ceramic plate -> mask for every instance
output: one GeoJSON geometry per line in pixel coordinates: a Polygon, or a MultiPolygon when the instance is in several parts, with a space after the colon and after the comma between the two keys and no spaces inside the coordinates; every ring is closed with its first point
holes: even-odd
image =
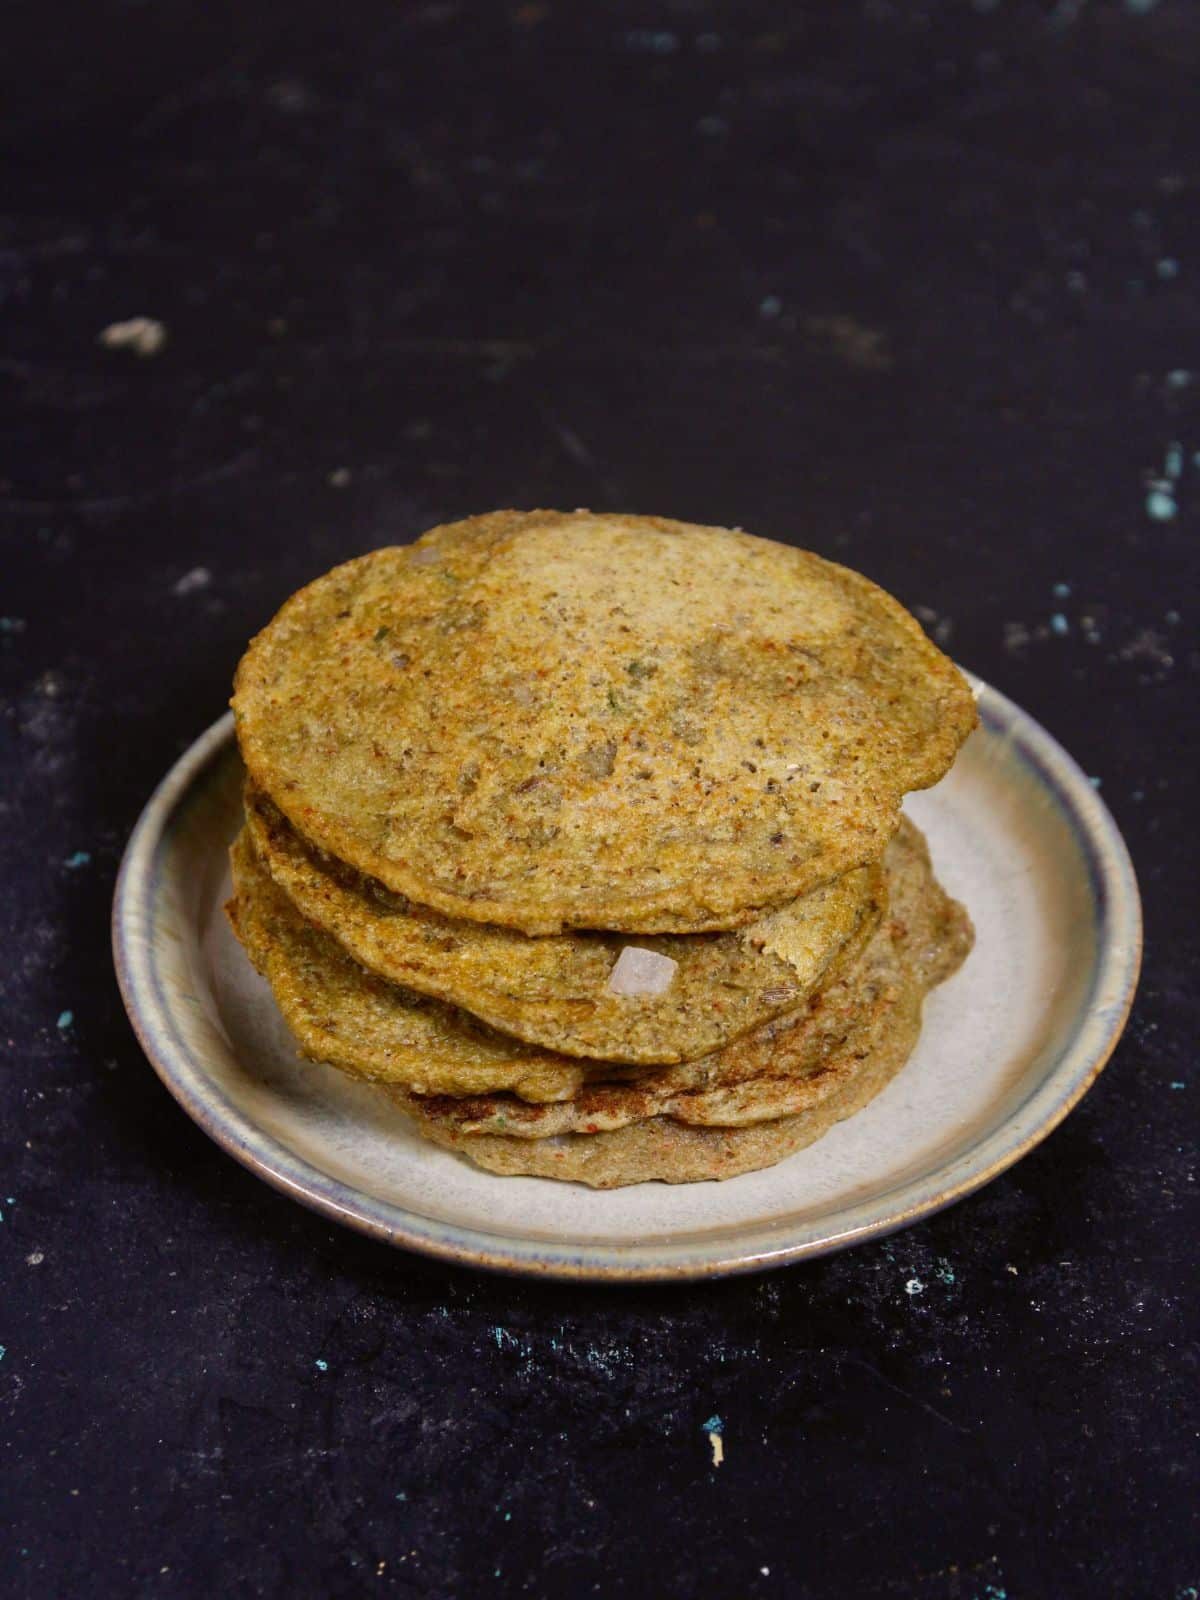
{"type": "Polygon", "coordinates": [[[919,1046],[905,1069],[868,1107],[774,1168],[725,1181],[676,1186],[650,1183],[607,1192],[541,1179],[492,1176],[421,1140],[383,1093],[298,1057],[269,994],[233,939],[220,908],[230,889],[226,850],[239,825],[241,769],[229,714],[211,727],[176,764],[147,805],[127,848],[114,901],[114,951],[124,1002],[146,1053],[174,1097],[218,1144],[277,1188],[325,1215],[393,1244],[472,1265],[564,1278],[643,1280],[697,1277],[760,1269],[827,1252],[904,1226],[972,1192],[1010,1166],[1050,1132],[1086,1091],[1114,1047],[1130,1006],[1140,962],[1140,906],[1131,862],[1110,814],[1077,766],[1040,726],[996,691],[977,683],[981,724],[940,786],[909,798],[906,809],[928,836],[936,871],[948,890],[968,906],[978,932],[975,950],[959,973],[930,996],[919,1046]]]}

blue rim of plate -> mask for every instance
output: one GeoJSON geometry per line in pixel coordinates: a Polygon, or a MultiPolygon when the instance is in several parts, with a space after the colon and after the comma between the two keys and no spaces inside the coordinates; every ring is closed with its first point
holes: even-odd
{"type": "Polygon", "coordinates": [[[629,1246],[518,1238],[442,1221],[376,1198],[323,1172],[262,1130],[217,1087],[174,1023],[153,940],[138,931],[153,928],[161,895],[163,850],[172,826],[206,776],[233,744],[233,713],[220,717],[178,760],[149,799],[127,844],[114,894],[112,925],[114,963],[123,1001],[142,1048],[168,1090],[197,1124],[225,1151],[280,1191],[318,1213],[389,1244],[466,1266],[540,1277],[625,1283],[696,1279],[765,1270],[887,1235],[964,1198],[1004,1172],[1050,1134],[1083,1096],[1110,1057],[1128,1017],[1141,965],[1142,921],[1136,878],[1126,846],[1109,811],[1081,769],[1044,728],[998,691],[971,675],[982,725],[1004,735],[1014,755],[1066,820],[1087,868],[1096,921],[1096,957],[1082,1021],[1041,1080],[1000,1126],[943,1167],[837,1211],[837,1221],[731,1225],[685,1237],[629,1246]]]}

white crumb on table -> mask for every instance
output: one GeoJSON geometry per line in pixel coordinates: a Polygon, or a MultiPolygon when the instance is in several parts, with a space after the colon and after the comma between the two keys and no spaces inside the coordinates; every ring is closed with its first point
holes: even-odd
{"type": "Polygon", "coordinates": [[[165,325],[156,319],[140,316],[110,324],[99,334],[99,342],[109,349],[129,349],[139,357],[150,357],[158,353],[166,343],[167,333],[165,325]]]}

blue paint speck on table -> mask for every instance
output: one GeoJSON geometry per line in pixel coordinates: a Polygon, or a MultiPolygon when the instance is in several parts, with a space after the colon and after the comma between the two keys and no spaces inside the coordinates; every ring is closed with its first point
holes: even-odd
{"type": "Polygon", "coordinates": [[[328,1362],[321,1358],[316,1358],[314,1364],[318,1371],[325,1372],[328,1370],[328,1362]]]}
{"type": "Polygon", "coordinates": [[[633,51],[661,55],[674,54],[679,48],[680,41],[678,35],[669,31],[640,28],[627,31],[624,40],[627,48],[633,51]]]}
{"type": "Polygon", "coordinates": [[[1062,600],[1069,598],[1072,592],[1070,584],[1065,582],[1060,581],[1053,584],[1052,593],[1054,598],[1062,600]]]}
{"type": "Polygon", "coordinates": [[[1051,630],[1055,635],[1063,636],[1069,633],[1069,623],[1066,617],[1061,613],[1056,613],[1051,616],[1050,623],[1051,630]]]}
{"type": "Polygon", "coordinates": [[[1174,257],[1163,257],[1156,264],[1156,274],[1160,280],[1167,281],[1175,279],[1179,273],[1179,263],[1174,257]]]}
{"type": "Polygon", "coordinates": [[[1161,488],[1155,488],[1148,493],[1145,500],[1145,508],[1148,515],[1155,521],[1172,521],[1177,513],[1176,501],[1170,492],[1161,488]]]}
{"type": "Polygon", "coordinates": [[[719,1436],[723,1434],[724,1426],[723,1420],[720,1415],[714,1413],[702,1426],[702,1431],[709,1434],[715,1434],[719,1436]]]}
{"type": "Polygon", "coordinates": [[[90,864],[92,858],[89,852],[82,850],[77,850],[70,856],[64,859],[63,865],[68,869],[74,870],[90,864]]]}
{"type": "Polygon", "coordinates": [[[72,1010],[68,1009],[64,1009],[58,1016],[56,1026],[60,1031],[65,1032],[69,1030],[73,1026],[74,1020],[74,1014],[72,1010]]]}

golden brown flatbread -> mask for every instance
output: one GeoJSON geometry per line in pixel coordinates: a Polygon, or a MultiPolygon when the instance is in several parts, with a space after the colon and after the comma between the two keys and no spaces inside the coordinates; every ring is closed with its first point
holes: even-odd
{"type": "Polygon", "coordinates": [[[256,858],[304,916],[331,934],[356,961],[386,979],[463,1008],[506,1034],[561,1053],[643,1064],[681,1061],[705,1055],[778,1015],[794,1010],[862,945],[877,923],[882,892],[878,867],[858,869],[744,928],[723,934],[648,936],[639,944],[677,963],[662,994],[622,995],[609,987],[614,967],[629,941],[620,934],[571,933],[535,939],[511,929],[452,919],[408,901],[307,845],[263,793],[248,785],[245,800],[247,830],[256,858]]]}
{"type": "Polygon", "coordinates": [[[958,967],[971,945],[967,915],[933,880],[924,840],[905,822],[887,851],[888,910],[882,923],[857,960],[807,1005],[699,1061],[666,1068],[640,1069],[554,1056],[495,1033],[454,1008],[387,983],[358,967],[330,937],[304,920],[256,862],[245,834],[235,843],[232,922],[306,1054],[390,1087],[427,1136],[498,1172],[531,1172],[604,1186],[656,1178],[672,1182],[726,1176],[764,1164],[810,1141],[871,1097],[904,1063],[917,1037],[924,994],[958,967]]]}
{"type": "Polygon", "coordinates": [[[240,747],[253,778],[306,838],[394,891],[448,915],[547,935],[571,926],[648,933],[731,929],[879,857],[895,825],[901,795],[940,779],[975,721],[974,700],[962,676],[897,602],[859,575],[808,552],[732,531],[644,517],[504,511],[435,529],[411,547],[379,550],[336,569],[292,597],[244,655],[233,697],[240,747]]]}
{"type": "Polygon", "coordinates": [[[859,960],[794,1018],[775,1023],[706,1061],[662,1070],[628,1083],[588,1083],[567,1103],[533,1107],[504,1094],[456,1100],[397,1092],[397,1098],[427,1136],[494,1172],[554,1177],[604,1187],[650,1180],[678,1182],[727,1177],[768,1164],[814,1140],[876,1095],[906,1062],[919,1036],[923,1002],[928,990],[957,970],[973,943],[969,918],[933,879],[924,839],[906,822],[887,852],[890,908],[859,960]]]}
{"type": "Polygon", "coordinates": [[[306,1055],[373,1082],[399,1084],[424,1092],[469,1095],[506,1089],[535,1101],[567,1098],[583,1085],[584,1063],[509,1039],[475,1022],[468,1014],[368,974],[327,935],[306,921],[256,862],[244,831],[231,849],[234,895],[226,908],[232,927],[258,972],[267,980],[286,1023],[306,1055]]]}

